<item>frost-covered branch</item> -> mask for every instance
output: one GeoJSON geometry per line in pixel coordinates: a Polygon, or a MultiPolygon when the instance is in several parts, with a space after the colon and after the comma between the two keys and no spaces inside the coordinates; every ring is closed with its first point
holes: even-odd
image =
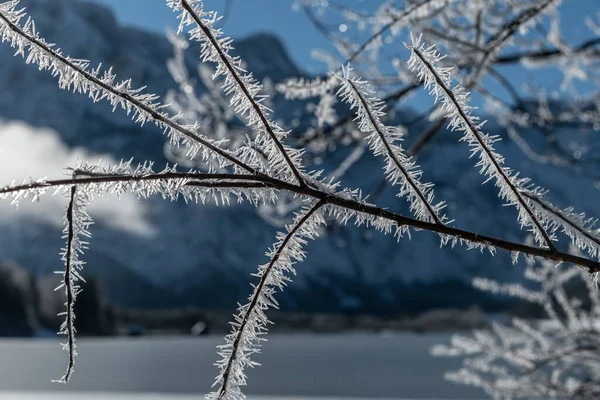
{"type": "Polygon", "coordinates": [[[521,225],[531,227],[536,239],[540,244],[544,244],[551,250],[556,251],[551,237],[529,206],[520,191],[524,184],[529,183],[528,179],[519,178],[517,174],[513,175],[510,169],[504,166],[504,157],[494,150],[493,143],[500,139],[480,132],[483,123],[476,125],[478,118],[470,114],[473,107],[468,104],[469,94],[459,85],[451,89],[454,67],[441,67],[437,65],[444,57],[440,55],[434,46],[427,47],[421,42],[421,38],[413,36],[412,44],[406,46],[411,50],[411,56],[408,62],[411,69],[417,72],[417,77],[436,99],[442,98],[442,110],[450,122],[451,127],[465,133],[461,140],[466,142],[471,148],[472,155],[476,155],[480,158],[476,166],[480,167],[480,173],[489,180],[495,180],[496,185],[499,189],[499,197],[518,209],[518,219],[521,225]]]}
{"type": "Polygon", "coordinates": [[[373,93],[366,82],[352,75],[350,67],[342,68],[342,74],[339,78],[342,82],[338,94],[352,109],[357,108],[358,129],[369,136],[364,139],[369,142],[370,148],[376,156],[382,155],[386,158],[385,172],[387,179],[394,185],[400,181],[400,190],[399,197],[408,196],[411,210],[416,218],[442,225],[447,218],[440,213],[444,206],[444,202],[434,204],[434,192],[432,183],[422,183],[420,179],[422,172],[419,166],[407,156],[400,143],[403,139],[404,133],[401,127],[393,127],[385,126],[381,120],[385,113],[385,102],[373,96],[373,93]]]}
{"type": "Polygon", "coordinates": [[[319,200],[313,207],[296,216],[296,222],[291,226],[287,227],[287,233],[278,233],[278,243],[266,254],[271,258],[270,263],[260,266],[257,275],[260,279],[249,299],[249,303],[240,307],[233,323],[233,332],[225,337],[226,344],[220,346],[219,355],[223,358],[216,363],[221,371],[215,383],[221,386],[218,391],[206,396],[206,399],[236,399],[245,398],[239,389],[246,384],[245,368],[254,366],[257,364],[249,358],[260,351],[260,342],[266,340],[261,337],[266,333],[269,322],[266,312],[267,308],[279,306],[274,297],[277,290],[282,290],[291,279],[288,275],[295,274],[293,264],[302,261],[306,253],[301,249],[308,239],[313,239],[317,236],[318,226],[325,223],[321,209],[325,205],[327,200],[319,200]]]}
{"type": "Polygon", "coordinates": [[[85,209],[88,203],[86,195],[78,190],[76,186],[72,186],[70,190],[70,199],[65,218],[65,226],[62,237],[66,240],[66,246],[62,252],[62,258],[65,264],[65,270],[56,272],[63,275],[62,283],[56,290],[64,287],[66,296],[65,311],[58,316],[64,315],[65,319],[60,328],[59,334],[67,336],[67,342],[63,344],[63,348],[68,352],[68,364],[65,374],[56,382],[67,383],[70,379],[74,371],[75,357],[77,356],[75,338],[76,333],[74,307],[77,296],[81,291],[78,281],[85,281],[80,274],[85,262],[78,258],[87,247],[88,243],[81,238],[91,237],[88,228],[93,223],[85,209]]]}
{"type": "MultiPolygon", "coordinates": [[[[298,146],[306,146],[319,139],[331,140],[331,133],[338,129],[342,128],[354,120],[354,116],[351,112],[347,114],[334,122],[326,126],[322,129],[316,129],[307,133],[299,138],[297,142],[298,146]]],[[[393,92],[382,98],[382,101],[388,105],[392,104],[397,101],[412,93],[420,85],[413,83],[412,83],[393,92]]]]}
{"type": "Polygon", "coordinates": [[[484,53],[475,68],[474,72],[470,78],[470,82],[469,87],[472,83],[477,82],[489,63],[499,52],[502,46],[513,37],[514,34],[519,30],[534,22],[536,17],[547,10],[551,5],[559,3],[562,0],[546,0],[535,6],[530,7],[522,12],[513,20],[509,21],[500,28],[496,34],[489,38],[486,44],[484,53]]]}
{"type": "Polygon", "coordinates": [[[196,133],[197,126],[182,126],[177,123],[178,116],[171,117],[161,110],[166,106],[158,102],[158,95],[142,93],[144,88],[135,89],[131,87],[131,80],[116,82],[116,76],[111,69],[101,73],[101,65],[91,70],[89,61],[76,59],[64,55],[38,35],[34,22],[29,16],[21,27],[20,23],[27,15],[18,8],[19,0],[0,4],[0,37],[3,42],[8,42],[27,63],[34,63],[42,70],[47,70],[58,79],[60,89],[86,94],[95,102],[102,100],[108,101],[115,109],[120,107],[138,123],[142,125],[149,121],[153,122],[167,133],[173,144],[182,143],[189,147],[190,157],[199,153],[207,160],[218,156],[222,162],[227,161],[250,173],[256,172],[253,168],[226,151],[219,148],[217,143],[196,133]]]}
{"type": "MultiPolygon", "coordinates": [[[[206,66],[200,71],[207,103],[202,105],[188,73],[183,50],[188,40],[176,41],[176,59],[168,67],[191,105],[204,109],[199,121],[183,124],[184,114],[169,115],[157,96],[132,87],[131,80],[118,82],[111,69],[90,68],[90,61],[72,59],[39,36],[32,20],[27,18],[16,0],[0,4],[0,37],[28,62],[58,78],[59,88],[87,94],[94,102],[103,100],[129,114],[140,125],[151,122],[164,130],[173,145],[185,144],[188,153],[176,155],[195,165],[200,156],[208,171],[179,171],[173,166],[154,172],[151,162],[132,167],[131,161],[112,166],[82,164],[73,168],[73,178],[29,181],[0,188],[0,197],[16,203],[48,194],[62,194],[70,198],[66,219],[63,282],[67,296],[65,319],[60,331],[67,336],[68,366],[61,383],[71,378],[76,352],[73,308],[83,263],[78,258],[91,221],[84,208],[98,195],[131,193],[141,199],[157,194],[167,200],[224,205],[245,200],[254,206],[282,208],[287,218],[295,207],[303,207],[267,254],[269,261],[258,268],[258,281],[244,306],[239,307],[231,331],[219,352],[217,388],[207,399],[242,399],[246,368],[253,366],[268,324],[267,309],[278,306],[274,296],[288,284],[295,263],[305,259],[304,244],[318,235],[326,217],[341,225],[365,226],[400,239],[410,235],[412,228],[434,232],[442,238],[442,244],[495,253],[497,249],[508,250],[516,262],[520,253],[547,260],[543,269],[528,269],[528,277],[540,284],[540,289],[479,279],[473,285],[489,292],[513,296],[541,307],[555,324],[549,328],[517,320],[509,327],[494,323],[491,331],[476,332],[472,338],[455,338],[446,353],[471,357],[455,378],[495,393],[517,394],[521,384],[530,386],[529,395],[548,394],[575,397],[596,390],[577,375],[568,382],[570,362],[594,366],[590,349],[597,349],[597,320],[600,313],[600,299],[590,295],[588,304],[573,298],[567,283],[578,275],[587,279],[584,283],[591,294],[594,284],[586,274],[600,272],[600,232],[594,229],[595,221],[568,208],[562,209],[547,202],[544,189],[532,187],[529,181],[505,166],[503,156],[494,150],[495,136],[485,135],[469,101],[469,89],[502,104],[506,120],[516,116],[518,126],[543,126],[548,122],[600,124],[596,93],[557,116],[544,96],[535,98],[540,105],[536,115],[528,107],[515,83],[503,79],[503,74],[491,72],[507,91],[519,110],[510,110],[511,104],[487,88],[482,78],[496,64],[508,63],[499,52],[559,0],[500,1],[406,0],[400,9],[388,1],[371,16],[331,2],[305,0],[305,4],[322,9],[327,2],[351,23],[338,26],[341,33],[351,29],[362,42],[340,40],[341,49],[361,72],[361,78],[351,77],[349,68],[338,69],[337,56],[322,56],[331,68],[321,81],[298,80],[282,85],[285,94],[320,95],[319,104],[300,104],[317,118],[304,118],[301,110],[294,110],[292,125],[307,132],[293,147],[284,144],[288,133],[277,123],[262,87],[239,58],[232,55],[233,42],[217,28],[218,14],[205,11],[200,0],[167,0],[167,5],[181,14],[179,32],[189,29],[189,37],[201,45],[200,59],[217,67],[213,75],[206,66]],[[467,142],[486,181],[493,180],[499,189],[499,197],[518,210],[518,223],[534,232],[535,246],[452,227],[442,211],[443,203],[434,203],[433,184],[421,182],[422,170],[411,158],[442,126],[445,113],[452,128],[464,132],[461,140],[467,142]],[[327,176],[343,175],[356,165],[368,144],[375,155],[385,158],[383,178],[399,186],[400,197],[407,197],[414,218],[368,202],[360,189],[347,187],[327,176]],[[430,128],[424,130],[407,152],[401,145],[404,134],[394,103],[413,93],[422,83],[443,104],[409,119],[421,123],[430,115],[430,128]],[[465,85],[452,87],[454,70],[436,65],[443,58],[433,47],[427,48],[414,38],[408,65],[392,54],[382,54],[386,46],[409,27],[439,39],[465,74],[465,85]],[[317,160],[327,151],[312,148],[354,144],[366,137],[359,147],[320,171],[304,172],[302,144],[311,145],[305,157],[317,160]],[[334,91],[342,82],[338,95],[356,111],[358,129],[346,126],[354,116],[339,116],[334,91]],[[561,252],[553,244],[561,231],[579,248],[561,252]],[[221,110],[218,131],[211,135],[211,105],[221,110]],[[564,272],[555,268],[556,261],[578,265],[564,272]],[[542,375],[551,367],[558,371],[550,377],[542,375]],[[234,115],[246,124],[229,123],[234,115]],[[372,88],[382,87],[383,99],[372,88]],[[578,250],[587,250],[588,258],[579,255],[578,250]],[[420,82],[415,81],[412,70],[417,70],[420,82]],[[392,65],[378,66],[383,58],[392,65]],[[369,49],[368,57],[358,57],[369,49]]],[[[597,44],[593,39],[577,54],[587,68],[571,65],[563,73],[567,81],[593,76],[594,68],[585,50],[597,44]]],[[[555,18],[546,37],[557,51],[573,54],[560,35],[555,18]]],[[[539,59],[552,58],[552,50],[539,52],[539,42],[522,33],[525,50],[513,54],[539,54],[539,59]]],[[[598,369],[590,368],[593,379],[598,369]]]]}
{"type": "Polygon", "coordinates": [[[232,48],[232,40],[227,37],[222,37],[222,32],[212,26],[218,19],[214,12],[204,12],[202,0],[167,0],[167,4],[176,11],[181,11],[179,33],[185,26],[196,25],[189,33],[191,38],[202,43],[201,60],[217,63],[217,70],[213,76],[213,80],[222,75],[226,78],[222,90],[227,94],[231,94],[230,105],[241,116],[246,117],[248,126],[253,128],[260,135],[257,139],[259,145],[268,157],[274,171],[273,175],[277,176],[287,170],[291,172],[297,183],[301,186],[307,185],[301,173],[301,151],[285,146],[282,141],[287,134],[283,129],[269,119],[269,109],[261,103],[264,99],[260,94],[262,86],[249,74],[243,69],[240,58],[231,56],[228,51],[232,48]],[[269,139],[260,138],[264,134],[268,135],[269,139]]]}
{"type": "Polygon", "coordinates": [[[269,192],[265,193],[261,189],[267,188],[287,191],[299,195],[308,196],[318,200],[327,199],[327,203],[346,210],[350,216],[362,215],[362,222],[367,218],[374,225],[386,226],[391,223],[398,227],[411,227],[445,235],[454,244],[463,244],[470,248],[491,249],[497,248],[512,252],[558,261],[569,262],[585,268],[591,273],[600,272],[600,262],[564,252],[530,246],[448,226],[410,218],[355,198],[346,196],[343,192],[332,192],[328,190],[308,187],[304,188],[287,182],[261,175],[182,173],[170,175],[151,174],[134,176],[127,174],[119,176],[108,172],[101,172],[99,176],[83,177],[75,179],[47,180],[40,180],[19,185],[12,185],[0,189],[0,199],[10,198],[14,204],[23,199],[36,199],[54,189],[54,194],[62,193],[72,185],[91,185],[89,191],[94,194],[109,192],[123,193],[128,191],[138,194],[159,194],[172,199],[178,197],[172,191],[177,187],[187,200],[204,202],[208,199],[220,199],[220,195],[215,197],[214,193],[208,196],[182,190],[187,187],[226,189],[241,189],[232,191],[239,198],[246,196],[250,199],[256,199],[253,203],[266,198],[273,199],[274,194],[269,192]],[[146,181],[167,181],[171,179],[178,183],[164,186],[151,185],[138,187],[134,184],[146,181]],[[248,196],[243,189],[257,189],[258,193],[248,196]],[[165,194],[157,188],[168,190],[165,194]]]}
{"type": "Polygon", "coordinates": [[[493,293],[503,293],[542,308],[545,313],[545,318],[539,320],[514,318],[509,325],[494,323],[489,330],[475,332],[471,335],[454,335],[449,345],[437,345],[432,350],[434,354],[439,356],[464,357],[461,369],[447,373],[446,379],[458,383],[482,388],[495,399],[539,398],[596,399],[600,394],[600,298],[595,284],[578,268],[567,265],[556,266],[553,262],[529,263],[524,276],[532,282],[526,286],[520,283],[501,284],[493,281],[478,279],[474,282],[479,289],[493,293]]]}
{"type": "Polygon", "coordinates": [[[256,175],[217,173],[179,172],[174,168],[168,167],[159,172],[154,172],[150,163],[131,168],[131,162],[125,162],[113,167],[80,165],[76,170],[77,178],[49,180],[42,179],[17,185],[13,184],[0,189],[0,199],[10,199],[12,204],[18,205],[20,201],[28,199],[32,201],[36,201],[45,194],[67,194],[72,186],[77,186],[90,195],[102,195],[106,193],[122,194],[127,192],[132,193],[139,197],[146,198],[153,195],[157,195],[174,200],[180,196],[186,201],[205,203],[212,199],[218,203],[227,204],[229,195],[234,195],[240,202],[244,197],[254,204],[273,201],[275,196],[272,190],[278,181],[256,175]]]}

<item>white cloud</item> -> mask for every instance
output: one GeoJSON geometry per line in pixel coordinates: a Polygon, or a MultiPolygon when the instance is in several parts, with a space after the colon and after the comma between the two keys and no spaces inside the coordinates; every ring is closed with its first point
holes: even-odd
{"type": "MultiPolygon", "coordinates": [[[[31,178],[36,179],[46,177],[50,179],[63,178],[70,175],[66,168],[77,164],[78,160],[85,160],[91,164],[101,160],[109,164],[116,162],[110,156],[90,153],[80,148],[69,149],[54,130],[43,128],[35,128],[21,122],[0,122],[0,187],[9,184],[13,181],[19,182],[31,178]]],[[[94,220],[101,221],[109,227],[142,235],[154,234],[152,227],[144,219],[144,205],[138,202],[134,195],[124,195],[120,199],[113,196],[98,198],[90,205],[89,212],[94,220]]],[[[0,224],[12,223],[23,217],[31,217],[60,226],[63,226],[63,218],[67,205],[67,199],[60,196],[45,196],[37,203],[20,202],[18,209],[10,205],[8,201],[0,202],[0,224]]]]}

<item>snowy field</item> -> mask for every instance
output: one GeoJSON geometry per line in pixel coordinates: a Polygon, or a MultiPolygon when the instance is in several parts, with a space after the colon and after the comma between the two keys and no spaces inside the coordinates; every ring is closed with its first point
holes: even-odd
{"type": "MultiPolygon", "coordinates": [[[[480,391],[444,382],[442,373],[459,365],[458,360],[433,358],[427,351],[432,344],[448,341],[448,335],[393,334],[388,335],[342,334],[338,335],[271,335],[258,360],[264,365],[249,372],[249,384],[247,391],[251,400],[307,400],[398,399],[484,399],[480,391]]],[[[0,340],[0,400],[101,400],[178,400],[199,399],[198,395],[210,389],[216,370],[212,364],[216,360],[215,346],[223,341],[217,336],[196,338],[132,338],[80,339],[75,374],[72,382],[67,386],[49,383],[51,379],[59,378],[64,370],[66,354],[61,351],[57,340],[0,340]]]]}

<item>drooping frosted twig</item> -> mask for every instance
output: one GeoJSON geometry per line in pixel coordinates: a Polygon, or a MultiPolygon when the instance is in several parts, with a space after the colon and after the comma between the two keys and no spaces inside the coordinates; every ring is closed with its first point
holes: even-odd
{"type": "Polygon", "coordinates": [[[85,280],[81,277],[81,271],[85,263],[79,257],[87,247],[88,243],[81,238],[90,236],[88,229],[92,221],[85,209],[88,203],[85,194],[79,192],[76,186],[72,186],[70,190],[70,199],[65,218],[65,228],[63,232],[63,237],[66,241],[66,246],[62,252],[62,258],[65,264],[65,270],[57,272],[63,276],[62,283],[56,290],[64,287],[66,298],[65,306],[66,310],[58,315],[64,315],[65,319],[60,328],[59,334],[66,335],[68,341],[62,346],[68,353],[68,364],[65,374],[56,382],[67,383],[73,375],[76,352],[75,333],[76,335],[74,307],[77,296],[81,290],[77,282],[85,280]]]}

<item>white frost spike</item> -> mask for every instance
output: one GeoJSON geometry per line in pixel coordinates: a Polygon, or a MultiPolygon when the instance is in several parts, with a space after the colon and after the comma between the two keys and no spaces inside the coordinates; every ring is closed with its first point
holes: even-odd
{"type": "Polygon", "coordinates": [[[336,113],[334,107],[336,104],[336,97],[332,94],[326,92],[321,98],[315,110],[315,116],[317,120],[317,126],[321,129],[326,124],[331,125],[335,123],[336,119],[336,113]]]}
{"type": "Polygon", "coordinates": [[[125,193],[132,193],[142,199],[158,194],[164,199],[175,200],[180,198],[187,202],[221,205],[229,205],[233,198],[237,203],[247,200],[254,205],[274,202],[277,198],[273,189],[265,187],[241,187],[238,183],[252,181],[252,175],[217,174],[202,173],[192,170],[185,172],[178,172],[175,166],[171,167],[167,166],[162,171],[154,172],[151,163],[138,164],[135,168],[131,164],[132,160],[111,166],[102,164],[90,165],[83,163],[76,167],[77,178],[71,179],[26,181],[21,185],[10,185],[0,189],[0,199],[11,199],[16,206],[20,200],[28,199],[35,200],[48,193],[52,195],[62,194],[68,195],[74,182],[80,191],[90,198],[111,194],[121,195],[125,193]]]}
{"type": "Polygon", "coordinates": [[[406,155],[400,143],[403,139],[404,133],[402,127],[395,127],[385,126],[381,120],[385,113],[385,103],[374,95],[373,91],[364,80],[353,76],[351,67],[342,67],[342,75],[338,77],[342,83],[337,95],[344,101],[350,105],[351,109],[356,109],[359,130],[367,135],[366,139],[371,149],[376,156],[383,156],[386,161],[384,170],[387,178],[393,185],[400,184],[399,197],[407,196],[409,201],[411,210],[417,218],[428,222],[441,224],[446,222],[447,218],[440,212],[446,205],[442,202],[434,204],[434,197],[433,184],[420,182],[422,171],[416,163],[406,155]]]}
{"type": "Polygon", "coordinates": [[[472,156],[477,156],[479,160],[476,166],[480,168],[480,173],[486,178],[485,182],[493,179],[499,190],[499,197],[517,208],[520,227],[528,227],[534,235],[536,242],[543,246],[554,249],[552,241],[556,239],[552,233],[548,234],[542,222],[538,220],[534,213],[521,193],[530,180],[526,178],[519,178],[518,174],[513,174],[511,169],[504,166],[504,157],[495,151],[493,144],[501,138],[480,132],[484,123],[480,122],[478,117],[472,115],[473,107],[469,105],[469,93],[459,84],[452,88],[452,82],[457,68],[451,67],[443,67],[438,65],[445,57],[438,52],[435,46],[426,46],[421,40],[421,36],[411,35],[412,44],[405,44],[411,52],[411,56],[408,62],[408,67],[417,73],[417,78],[424,83],[424,87],[434,96],[436,102],[441,99],[442,105],[441,109],[446,115],[453,130],[459,130],[464,134],[461,140],[467,143],[471,149],[472,156]]]}
{"type": "Polygon", "coordinates": [[[517,251],[513,251],[511,252],[511,256],[512,264],[514,265],[518,263],[519,256],[519,252],[517,251]]]}
{"type": "MultiPolygon", "coordinates": [[[[132,159],[114,166],[81,164],[76,170],[80,176],[117,178],[122,177],[127,179],[108,179],[104,181],[93,181],[82,185],[89,194],[100,195],[107,193],[112,193],[120,195],[124,193],[132,193],[141,198],[146,198],[156,195],[174,201],[180,198],[189,203],[224,205],[231,205],[232,198],[238,203],[247,200],[255,206],[259,204],[273,202],[277,197],[271,188],[238,188],[233,183],[231,188],[226,185],[227,181],[223,179],[219,180],[224,185],[216,186],[211,186],[215,181],[210,174],[202,173],[192,170],[185,172],[178,172],[176,166],[171,167],[167,166],[162,171],[154,172],[152,163],[140,164],[134,167],[131,165],[132,159]]],[[[248,174],[240,176],[248,178],[248,174]]]]}
{"type": "Polygon", "coordinates": [[[65,227],[63,231],[63,239],[66,239],[66,247],[62,250],[61,257],[65,264],[65,270],[55,272],[63,275],[62,284],[56,289],[65,288],[66,300],[65,304],[66,310],[58,315],[65,315],[65,319],[60,328],[59,334],[67,335],[67,342],[63,344],[63,348],[69,353],[69,360],[65,375],[55,382],[67,383],[72,375],[74,368],[74,359],[76,355],[74,306],[77,296],[82,291],[77,282],[85,280],[80,276],[85,262],[78,258],[87,247],[88,243],[84,238],[90,238],[88,227],[93,223],[85,208],[90,202],[84,192],[80,192],[74,185],[70,192],[70,200],[65,219],[65,227]]]}
{"type": "Polygon", "coordinates": [[[289,100],[298,99],[307,99],[313,97],[319,97],[324,95],[337,86],[338,82],[334,75],[328,75],[326,79],[317,78],[312,80],[301,78],[291,78],[284,82],[276,85],[277,91],[284,94],[285,98],[289,100]]]}
{"type": "Polygon", "coordinates": [[[303,151],[283,145],[282,140],[288,135],[283,129],[270,119],[271,110],[262,103],[267,96],[261,93],[262,87],[251,74],[244,69],[241,59],[228,54],[233,48],[232,39],[223,36],[221,30],[213,27],[219,18],[215,12],[205,12],[203,8],[203,2],[198,0],[167,0],[167,5],[175,11],[180,11],[180,24],[178,33],[182,32],[185,27],[193,26],[189,33],[191,39],[201,43],[201,52],[200,57],[203,62],[211,62],[216,64],[216,69],[212,79],[224,78],[222,89],[226,95],[231,95],[230,106],[238,115],[246,120],[248,127],[252,128],[257,135],[254,143],[266,157],[269,162],[270,171],[264,171],[270,175],[280,177],[285,180],[303,185],[301,156],[303,151]]]}
{"type": "Polygon", "coordinates": [[[20,201],[28,199],[34,202],[49,191],[54,190],[53,194],[64,193],[64,194],[68,193],[69,187],[66,186],[53,188],[47,185],[47,181],[46,177],[41,179],[33,180],[26,180],[21,183],[23,184],[18,185],[13,181],[10,185],[0,188],[0,199],[11,199],[11,204],[18,207],[20,201]]]}
{"type": "Polygon", "coordinates": [[[294,224],[287,226],[287,233],[279,232],[277,236],[277,243],[266,255],[272,260],[268,263],[260,266],[256,276],[260,278],[260,282],[255,286],[247,304],[239,307],[238,312],[235,316],[232,332],[225,337],[226,344],[219,346],[219,355],[223,358],[216,363],[220,371],[215,383],[220,386],[219,390],[206,396],[205,400],[213,400],[218,399],[233,400],[246,399],[241,390],[241,386],[246,386],[246,376],[244,370],[248,367],[255,367],[257,363],[251,360],[252,356],[260,351],[261,342],[265,340],[262,336],[266,334],[269,321],[266,315],[267,308],[279,306],[274,297],[277,290],[283,290],[290,280],[289,274],[296,274],[292,265],[305,259],[305,253],[302,247],[308,239],[314,239],[318,234],[318,227],[325,223],[322,207],[324,202],[318,202],[311,208],[304,209],[302,213],[297,215],[294,224]]]}

